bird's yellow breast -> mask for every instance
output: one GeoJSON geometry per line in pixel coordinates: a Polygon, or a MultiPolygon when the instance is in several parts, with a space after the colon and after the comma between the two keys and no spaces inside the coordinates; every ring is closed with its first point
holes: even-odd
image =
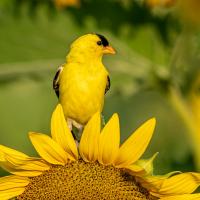
{"type": "Polygon", "coordinates": [[[62,104],[64,112],[66,118],[71,118],[84,125],[94,113],[98,111],[102,111],[104,103],[104,96],[107,80],[108,73],[104,67],[102,63],[93,64],[88,66],[83,64],[73,63],[69,63],[64,66],[64,68],[60,78],[60,103],[62,104]]]}

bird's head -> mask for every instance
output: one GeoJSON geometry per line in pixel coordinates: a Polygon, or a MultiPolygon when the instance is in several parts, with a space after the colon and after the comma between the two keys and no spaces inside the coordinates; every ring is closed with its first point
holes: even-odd
{"type": "Polygon", "coordinates": [[[116,53],[113,47],[110,46],[108,40],[103,36],[99,34],[87,34],[80,37],[73,42],[70,48],[70,52],[67,58],[74,59],[83,59],[83,57],[86,59],[101,59],[104,54],[114,54],[116,53]]]}

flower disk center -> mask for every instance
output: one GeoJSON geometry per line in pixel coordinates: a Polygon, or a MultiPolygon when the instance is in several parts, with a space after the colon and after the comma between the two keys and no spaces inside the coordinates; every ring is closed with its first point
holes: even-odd
{"type": "Polygon", "coordinates": [[[79,200],[85,199],[90,200],[94,199],[97,200],[118,200],[116,199],[125,200],[153,200],[158,199],[151,196],[148,191],[138,184],[133,177],[124,172],[123,170],[117,169],[112,166],[104,166],[97,163],[87,163],[82,160],[78,160],[80,161],[73,162],[64,166],[52,166],[50,170],[46,171],[41,175],[36,177],[31,178],[31,182],[26,188],[23,194],[17,197],[18,200],[31,200],[35,199],[42,200],[52,200],[56,199],[63,200],[79,200]]]}

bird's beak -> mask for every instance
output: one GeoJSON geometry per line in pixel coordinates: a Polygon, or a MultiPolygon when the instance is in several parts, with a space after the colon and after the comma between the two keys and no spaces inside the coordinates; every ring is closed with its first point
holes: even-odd
{"type": "Polygon", "coordinates": [[[107,46],[103,48],[103,53],[106,54],[116,54],[116,52],[114,48],[110,46],[107,46]]]}

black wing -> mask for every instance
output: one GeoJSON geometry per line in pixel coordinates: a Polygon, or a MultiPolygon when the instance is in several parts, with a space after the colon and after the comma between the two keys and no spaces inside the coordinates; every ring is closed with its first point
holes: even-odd
{"type": "Polygon", "coordinates": [[[59,98],[59,83],[60,75],[62,71],[64,66],[62,64],[58,69],[53,80],[53,88],[58,98],[59,98]]]}
{"type": "Polygon", "coordinates": [[[107,78],[107,82],[105,90],[105,94],[106,94],[108,90],[109,90],[111,85],[110,81],[110,77],[108,75],[107,78]]]}

